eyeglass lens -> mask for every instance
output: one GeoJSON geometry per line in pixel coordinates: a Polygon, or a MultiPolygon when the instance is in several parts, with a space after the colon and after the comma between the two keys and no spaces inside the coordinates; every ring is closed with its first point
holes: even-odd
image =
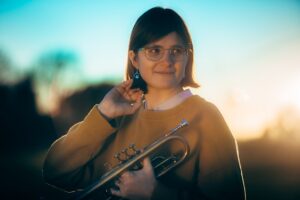
{"type": "Polygon", "coordinates": [[[146,56],[148,59],[156,61],[160,59],[164,56],[166,50],[171,55],[174,60],[179,61],[183,59],[187,54],[187,50],[185,48],[181,47],[174,47],[169,49],[165,49],[161,47],[147,47],[142,49],[144,50],[146,56]]]}

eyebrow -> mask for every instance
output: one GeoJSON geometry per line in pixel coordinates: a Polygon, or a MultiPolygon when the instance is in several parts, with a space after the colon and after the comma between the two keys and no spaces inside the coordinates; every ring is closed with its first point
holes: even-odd
{"type": "MultiPolygon", "coordinates": [[[[147,45],[143,48],[163,48],[163,46],[159,45],[147,45]]],[[[183,48],[186,46],[182,45],[176,44],[174,45],[173,45],[169,48],[177,48],[175,47],[179,48],[183,48]]]]}

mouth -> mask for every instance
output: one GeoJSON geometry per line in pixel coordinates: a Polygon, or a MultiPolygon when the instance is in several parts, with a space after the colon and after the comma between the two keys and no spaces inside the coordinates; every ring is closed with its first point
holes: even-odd
{"type": "Polygon", "coordinates": [[[176,73],[173,71],[155,71],[155,73],[160,74],[166,75],[170,75],[176,73]]]}

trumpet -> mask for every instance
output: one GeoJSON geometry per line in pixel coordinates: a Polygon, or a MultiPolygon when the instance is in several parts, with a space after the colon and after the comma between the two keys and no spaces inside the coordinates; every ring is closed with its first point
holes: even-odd
{"type": "MultiPolygon", "coordinates": [[[[100,179],[85,188],[81,190],[72,191],[73,194],[71,199],[81,200],[82,199],[92,199],[97,196],[97,199],[103,199],[107,200],[120,199],[119,197],[113,196],[110,192],[110,188],[115,187],[114,184],[115,181],[123,172],[133,170],[137,170],[142,168],[141,162],[145,157],[150,157],[151,162],[154,172],[156,179],[162,176],[174,168],[178,165],[183,162],[188,155],[190,151],[189,145],[185,139],[181,136],[175,134],[178,130],[188,125],[188,123],[186,120],[182,120],[176,127],[168,132],[158,139],[141,150],[136,150],[134,145],[131,145],[131,151],[134,151],[134,155],[129,156],[129,159],[125,160],[120,159],[120,155],[118,154],[114,156],[119,159],[120,163],[109,171],[102,175],[100,179]],[[183,148],[182,150],[167,156],[158,154],[157,150],[171,143],[172,142],[179,142],[183,148]]],[[[122,153],[126,153],[128,158],[126,150],[122,153]]]]}

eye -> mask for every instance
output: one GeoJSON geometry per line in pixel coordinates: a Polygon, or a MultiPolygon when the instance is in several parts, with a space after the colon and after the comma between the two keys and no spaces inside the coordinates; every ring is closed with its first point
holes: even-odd
{"type": "Polygon", "coordinates": [[[162,51],[161,48],[157,47],[150,47],[152,48],[147,48],[146,50],[149,55],[159,55],[161,52],[162,51]]]}
{"type": "Polygon", "coordinates": [[[173,55],[180,55],[184,54],[185,50],[184,48],[176,47],[178,48],[173,48],[171,51],[173,55]]]}

